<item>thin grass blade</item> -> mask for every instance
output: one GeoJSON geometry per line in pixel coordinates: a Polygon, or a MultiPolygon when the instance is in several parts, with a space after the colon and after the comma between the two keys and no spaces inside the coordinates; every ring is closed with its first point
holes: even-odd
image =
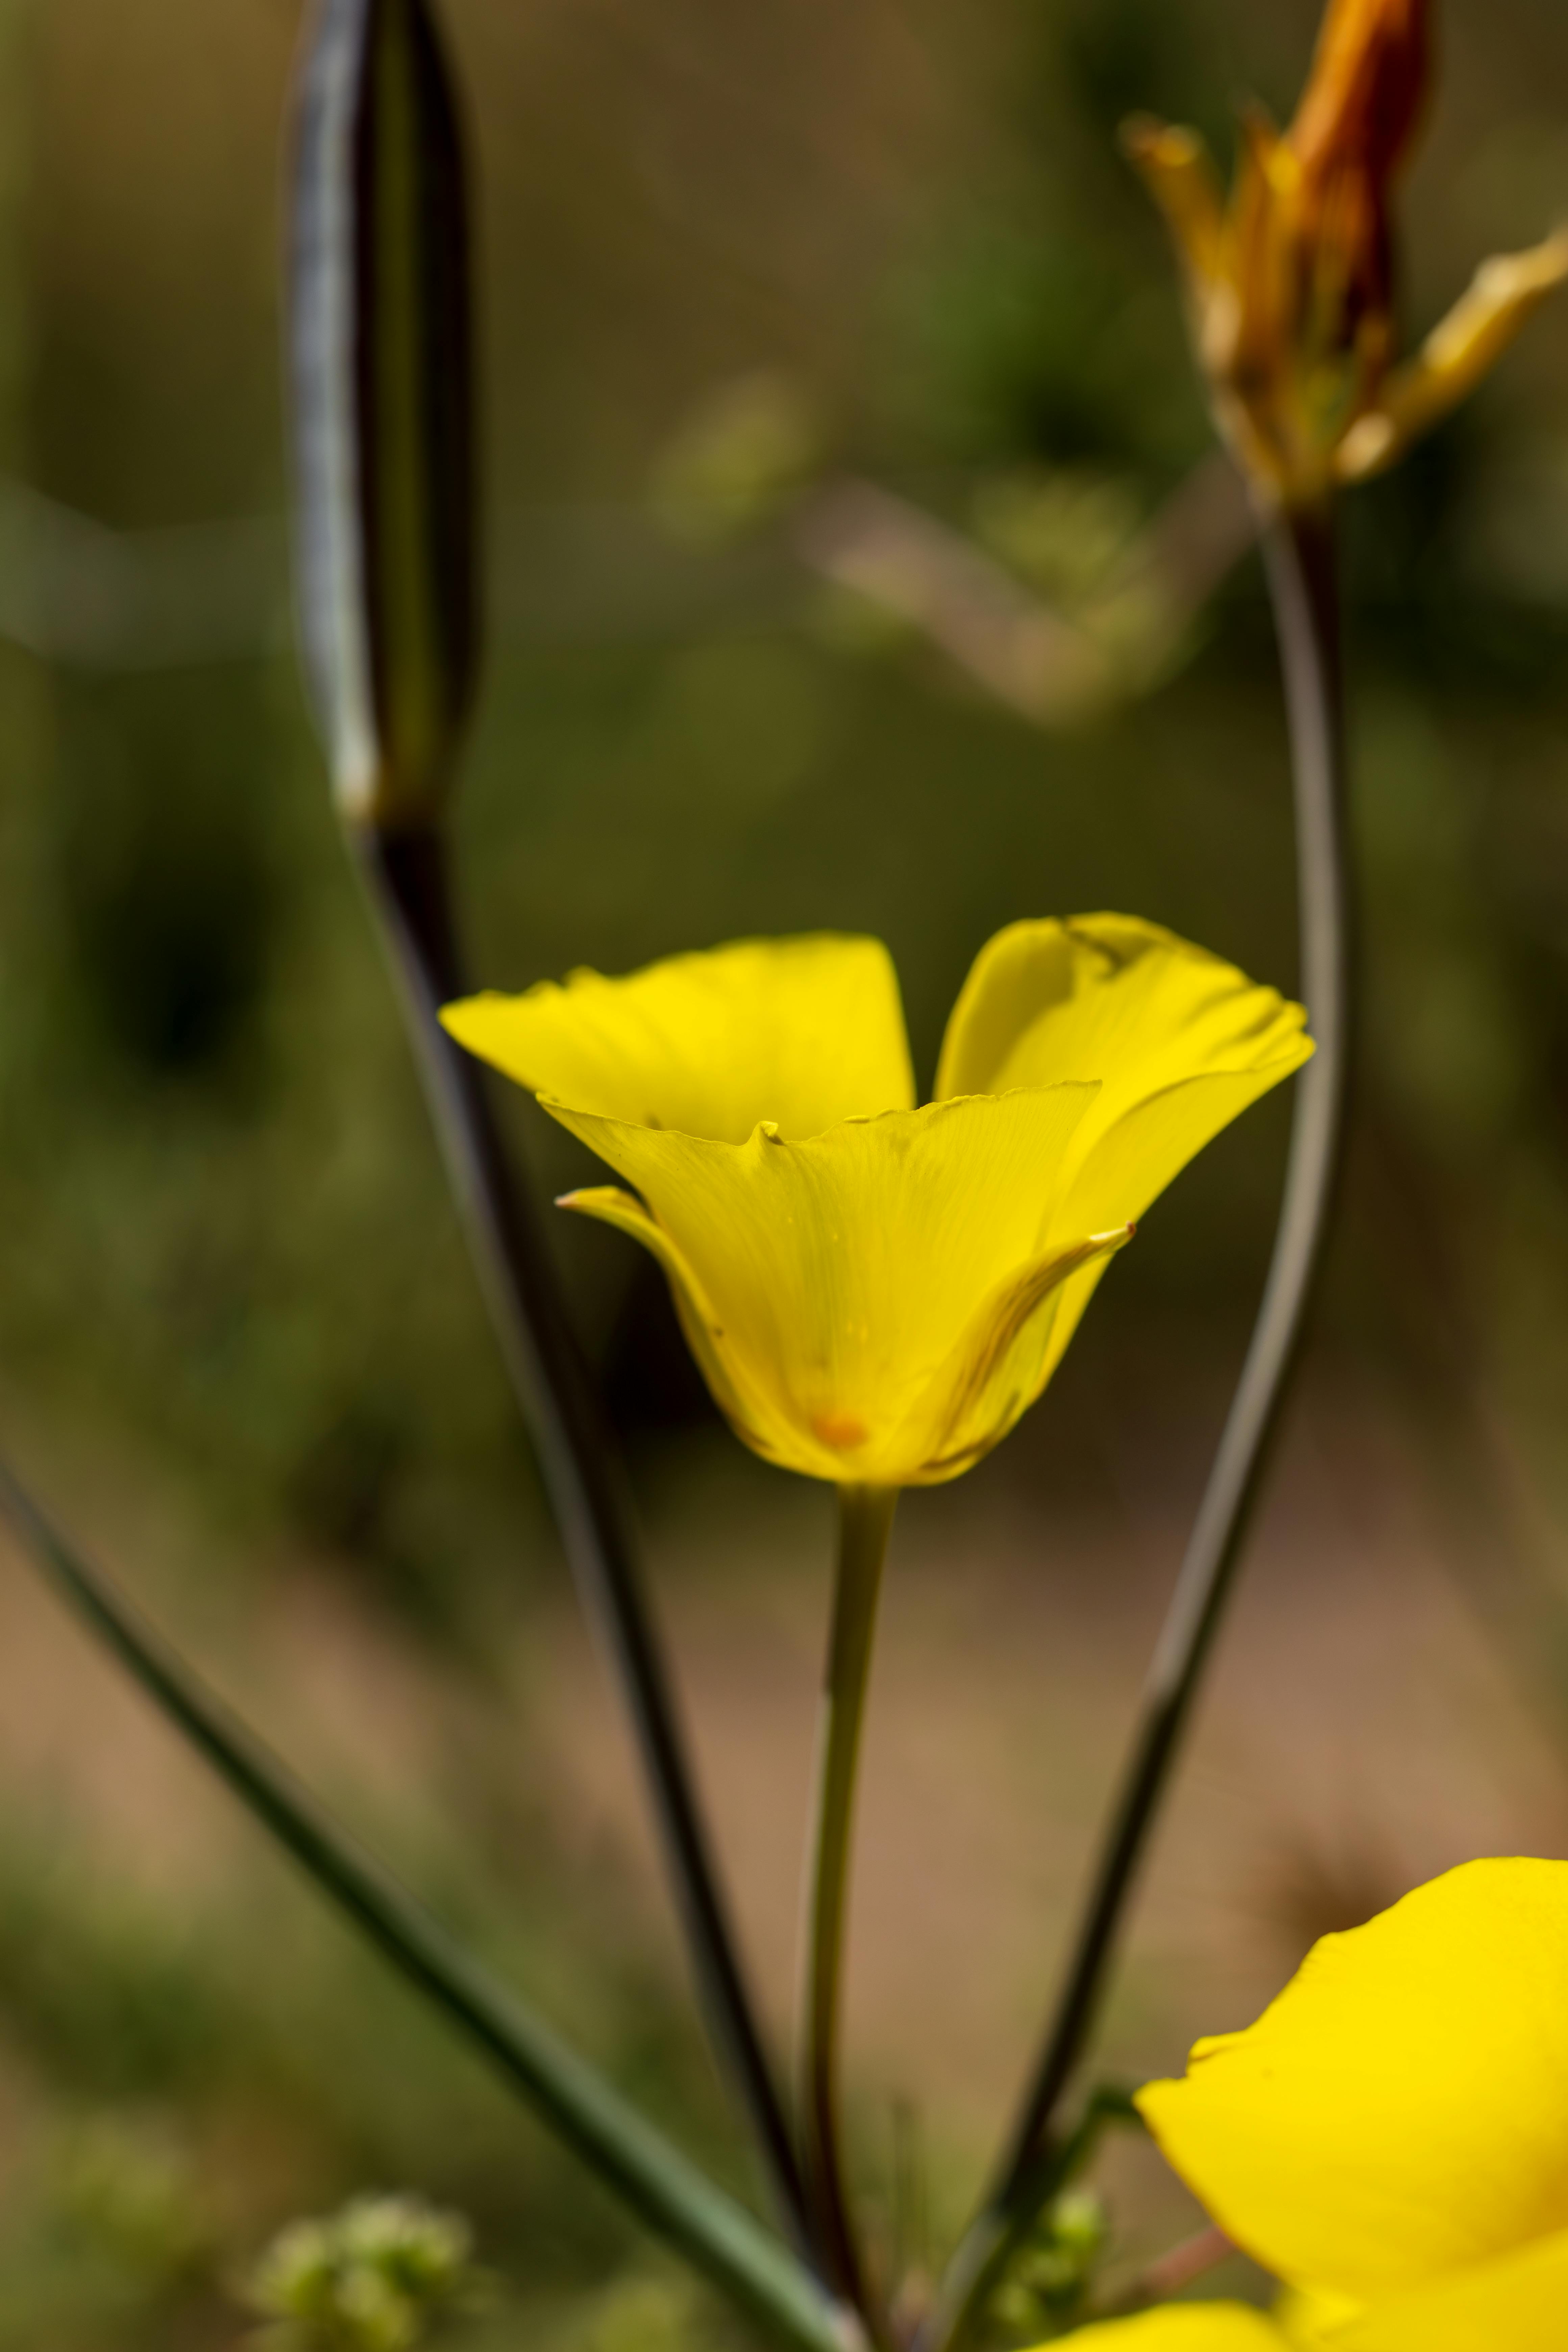
{"type": "Polygon", "coordinates": [[[855,2332],[786,2248],[707,2177],[515,1996],[501,1987],[405,1890],[353,1840],[146,1620],[110,1578],[68,1539],[4,1463],[0,1461],[0,1514],[68,1602],[333,1904],[360,1927],[403,1975],[488,2055],[537,2115],[649,2228],[785,2344],[802,2352],[848,2352],[855,2332]]]}

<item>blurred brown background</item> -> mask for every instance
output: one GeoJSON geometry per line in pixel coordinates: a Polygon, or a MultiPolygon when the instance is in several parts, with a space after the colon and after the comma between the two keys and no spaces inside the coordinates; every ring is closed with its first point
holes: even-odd
{"type": "MultiPolygon", "coordinates": [[[[279,343],[280,173],[293,0],[4,0],[0,5],[0,1367],[12,1444],[51,1496],[342,1810],[622,2078],[743,2179],[691,2021],[626,1751],[576,1622],[463,1257],[374,946],[337,839],[291,646],[279,343]]],[[[1288,111],[1310,47],[1308,0],[449,0],[481,181],[492,648],[460,820],[477,963],[509,986],[753,932],[839,925],[885,937],[926,1076],[968,960],[1023,914],[1124,907],[1171,924],[1288,987],[1293,969],[1289,808],[1272,649],[1249,563],[1122,692],[1038,724],[890,604],[826,577],[807,524],[847,482],[942,530],[942,561],[982,567],[981,637],[1001,612],[1095,610],[1148,520],[1206,455],[1171,269],[1116,122],[1136,105],[1203,123],[1225,150],[1246,90],[1288,111]],[[722,534],[775,464],[795,500],[722,534]]],[[[1304,1390],[1110,2024],[1119,2067],[1167,2067],[1198,2030],[1239,2023],[1322,1930],[1452,1861],[1568,1839],[1568,307],[1533,327],[1486,394],[1348,519],[1366,1021],[1346,1208],[1304,1390]]],[[[508,2286],[494,2341],[636,2348],[710,2323],[642,2290],[658,2262],[265,1850],[258,1837],[6,1557],[0,1575],[0,2348],[226,2345],[243,2334],[231,2283],[279,2221],[365,2186],[412,2187],[475,2215],[508,2286]]],[[[938,2242],[957,2223],[1019,2078],[1267,1260],[1287,1107],[1273,1103],[1223,1140],[1149,1220],[1041,1409],[961,1486],[904,1507],[873,1701],[851,1991],[859,2147],[872,2197],[920,2149],[938,2242]]],[[[688,1368],[657,1276],[597,1230],[557,1236],[632,1459],[698,1739],[772,2014],[783,2034],[828,1530],[816,1492],[739,1454],[688,1368]]],[[[1423,331],[1487,253],[1568,215],[1568,27],[1557,0],[1448,0],[1441,101],[1405,205],[1408,313],[1423,331]]],[[[1183,2224],[1182,2198],[1130,2157],[1116,2185],[1129,2260],[1183,2224]]],[[[539,1182],[560,1189],[569,1147],[520,1102],[515,1121],[539,1182]]]]}

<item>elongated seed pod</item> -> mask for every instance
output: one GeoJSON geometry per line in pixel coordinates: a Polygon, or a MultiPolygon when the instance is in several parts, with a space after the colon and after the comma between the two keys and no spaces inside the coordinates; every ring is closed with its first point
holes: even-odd
{"type": "Polygon", "coordinates": [[[351,820],[395,832],[429,824],[452,778],[476,679],[479,643],[470,228],[462,128],[451,73],[426,0],[318,0],[303,54],[293,175],[290,311],[301,615],[308,668],[341,804],[351,820]]]}

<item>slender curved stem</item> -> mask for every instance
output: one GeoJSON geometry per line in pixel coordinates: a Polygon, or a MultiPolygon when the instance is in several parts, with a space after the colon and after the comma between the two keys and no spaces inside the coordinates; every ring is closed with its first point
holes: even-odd
{"type": "Polygon", "coordinates": [[[832,2257],[834,2283],[863,2315],[868,2308],[867,2284],[844,2177],[838,2076],[845,1934],[855,1790],[880,1585],[898,1490],[847,1486],[839,1489],[839,1536],[832,1624],[819,1718],[817,1778],[813,1843],[808,1872],[799,2054],[799,2094],[807,2179],[823,2237],[832,2257]]]}
{"type": "Polygon", "coordinates": [[[149,1623],[110,1580],[68,1539],[4,1463],[0,1461],[0,1512],[68,1602],[311,1879],[411,1983],[485,2053],[548,2126],[661,2237],[797,2352],[848,2352],[854,2324],[834,2309],[807,2269],[453,1940],[430,1915],[348,1835],[149,1623]]]}
{"type": "Polygon", "coordinates": [[[1151,1669],[1121,1793],[1110,1825],[1059,2000],[1002,2167],[953,2265],[923,2341],[931,2347],[961,2344],[1035,2215],[1034,2183],[1041,2157],[1097,2021],[1132,1890],[1240,1565],[1250,1519],[1289,1384],[1330,1225],[1342,1155],[1350,1055],[1350,898],[1344,829],[1344,754],[1339,621],[1331,517],[1317,510],[1270,517],[1263,527],[1263,549],[1283,667],[1294,776],[1302,990],[1318,1050],[1298,1080],[1289,1165],[1273,1257],[1249,1350],[1151,1669]]]}
{"type": "Polygon", "coordinates": [[[1210,2224],[1144,2267],[1123,2293],[1093,2312],[1096,2321],[1124,2316],[1170,2299],[1237,2254],[1237,2244],[1219,2228],[1210,2224]]]}
{"type": "Polygon", "coordinates": [[[752,2133],[781,2221],[802,2253],[821,2260],[807,2197],[745,1978],[695,1790],[674,1695],[644,1593],[630,1516],[611,1444],[569,1321],[553,1261],[525,1188],[515,1180],[479,1066],[450,1039],[437,1017],[441,1006],[465,992],[441,835],[432,828],[405,832],[358,830],[353,835],[400,984],[407,1024],[498,1340],[533,1441],[542,1473],[586,1611],[619,1677],[713,2043],[752,2133]]]}

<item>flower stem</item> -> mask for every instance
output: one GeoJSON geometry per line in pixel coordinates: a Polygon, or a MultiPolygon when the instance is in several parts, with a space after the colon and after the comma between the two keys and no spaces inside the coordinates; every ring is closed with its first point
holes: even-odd
{"type": "Polygon", "coordinates": [[[1130,2315],[1174,2297],[1237,2252],[1237,2243],[1217,2227],[1210,2224],[1146,2266],[1125,2292],[1094,2312],[1096,2321],[1130,2315]]]}
{"type": "Polygon", "coordinates": [[[433,827],[403,833],[360,827],[353,835],[399,982],[407,1026],[500,1347],[534,1443],[542,1477],[587,1612],[621,1685],[713,2042],[751,2127],[779,2217],[799,2251],[812,2256],[816,2243],[804,2183],[762,2038],[694,1788],[675,1698],[642,1585],[629,1512],[613,1448],[572,1330],[552,1258],[526,1190],[514,1177],[479,1066],[451,1040],[437,1018],[441,1006],[465,992],[441,835],[433,827]]]}
{"type": "Polygon", "coordinates": [[[843,2173],[838,2077],[846,1916],[855,1790],[880,1584],[898,1496],[897,1489],[847,1486],[839,1489],[839,1536],[832,1624],[819,1719],[815,1826],[808,1876],[799,2054],[799,2095],[808,2185],[837,2286],[864,2315],[868,2306],[867,2284],[843,2173]]]}
{"type": "Polygon", "coordinates": [[[795,2352],[848,2352],[854,2327],[796,2259],[450,1937],[436,1920],[347,1834],[148,1622],[110,1580],[68,1539],[1,1461],[0,1512],[72,1607],[314,1882],[411,1983],[486,2053],[541,2117],[647,2224],[795,2352]]]}
{"type": "Polygon", "coordinates": [[[1120,1801],[1110,1822],[1058,2003],[1002,2167],[951,2272],[924,2341],[947,2352],[963,2342],[1033,2220],[1038,2164],[1099,2015],[1131,1894],[1240,1564],[1250,1520],[1295,1364],[1330,1226],[1342,1157],[1350,1057],[1351,920],[1344,824],[1344,745],[1337,587],[1331,516],[1316,509],[1268,517],[1262,528],[1263,551],[1281,656],[1290,737],[1296,820],[1301,985],[1317,1051],[1299,1078],[1284,1197],[1268,1282],[1246,1361],[1149,1675],[1120,1801]]]}

